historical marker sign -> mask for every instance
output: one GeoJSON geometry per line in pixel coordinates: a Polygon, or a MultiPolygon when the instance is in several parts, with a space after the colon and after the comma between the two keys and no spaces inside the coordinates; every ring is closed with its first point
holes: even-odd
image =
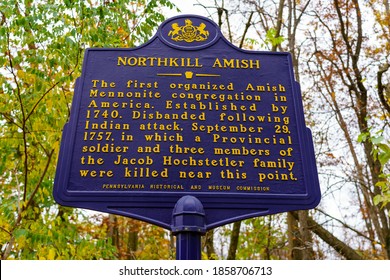
{"type": "Polygon", "coordinates": [[[320,193],[311,134],[305,124],[299,84],[294,80],[290,53],[247,51],[236,48],[223,37],[215,23],[206,18],[192,15],[184,15],[167,20],[161,25],[156,36],[140,47],[131,49],[88,49],[85,53],[82,75],[77,81],[70,120],[64,129],[54,189],[55,199],[62,205],[92,209],[138,218],[167,228],[171,227],[172,211],[177,201],[186,194],[199,198],[205,210],[207,229],[241,219],[293,210],[314,208],[320,201],[320,193]]]}

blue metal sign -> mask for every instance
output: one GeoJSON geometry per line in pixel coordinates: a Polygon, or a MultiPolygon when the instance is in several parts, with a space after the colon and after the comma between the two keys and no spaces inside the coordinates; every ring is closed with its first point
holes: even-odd
{"type": "Polygon", "coordinates": [[[82,73],[76,84],[70,120],[64,128],[54,187],[54,196],[57,202],[63,205],[90,209],[132,217],[172,229],[172,212],[178,200],[186,196],[196,197],[204,207],[205,227],[209,229],[241,219],[294,210],[314,208],[320,202],[320,191],[311,134],[305,123],[299,84],[294,79],[290,53],[249,51],[238,49],[226,40],[215,23],[204,17],[192,15],[182,15],[168,20],[161,25],[156,35],[147,43],[137,48],[127,49],[86,49],[82,73]]]}

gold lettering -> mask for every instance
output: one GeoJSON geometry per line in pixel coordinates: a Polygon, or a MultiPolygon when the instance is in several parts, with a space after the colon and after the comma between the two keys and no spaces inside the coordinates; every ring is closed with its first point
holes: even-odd
{"type": "Polygon", "coordinates": [[[112,170],[80,170],[80,176],[83,177],[88,177],[88,176],[93,178],[98,177],[102,178],[104,177],[108,177],[110,178],[114,176],[114,174],[112,170]]]}
{"type": "Polygon", "coordinates": [[[234,58],[229,59],[223,58],[222,61],[218,58],[216,58],[212,66],[214,68],[220,68],[241,69],[260,69],[260,62],[259,60],[245,59],[232,59],[234,58]]]}
{"type": "Polygon", "coordinates": [[[188,179],[186,178],[193,179],[195,178],[200,179],[208,179],[210,178],[212,173],[207,171],[203,172],[199,171],[195,172],[196,171],[179,171],[179,178],[182,179],[188,179]]]}
{"type": "Polygon", "coordinates": [[[290,180],[292,181],[296,181],[298,180],[293,173],[294,172],[284,173],[279,173],[279,171],[275,171],[274,173],[258,173],[258,179],[260,183],[264,182],[265,180],[274,181],[286,181],[290,180]]]}

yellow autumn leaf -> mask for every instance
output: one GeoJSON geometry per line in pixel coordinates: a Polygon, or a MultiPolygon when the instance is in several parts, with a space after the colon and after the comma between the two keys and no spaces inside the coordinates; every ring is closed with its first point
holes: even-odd
{"type": "Polygon", "coordinates": [[[17,241],[18,244],[20,248],[23,248],[25,246],[26,242],[26,237],[24,236],[22,236],[18,238],[17,241]]]}
{"type": "Polygon", "coordinates": [[[48,254],[47,259],[50,260],[54,260],[55,258],[56,253],[54,248],[50,248],[48,254]]]}
{"type": "Polygon", "coordinates": [[[25,72],[22,70],[18,70],[17,73],[17,77],[21,79],[23,79],[25,76],[25,72]]]}

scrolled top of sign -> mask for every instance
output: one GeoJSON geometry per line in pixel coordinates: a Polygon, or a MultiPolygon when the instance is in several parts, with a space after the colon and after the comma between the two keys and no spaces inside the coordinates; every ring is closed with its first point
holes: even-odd
{"type": "Polygon", "coordinates": [[[119,214],[147,221],[167,228],[171,227],[172,210],[179,199],[185,196],[195,196],[204,207],[206,228],[211,228],[245,218],[293,210],[314,208],[320,201],[320,193],[311,134],[305,125],[299,85],[294,80],[290,53],[246,51],[236,48],[224,38],[215,23],[201,16],[184,15],[169,19],[161,25],[156,35],[144,45],[131,49],[88,49],[85,54],[82,75],[77,81],[70,120],[64,128],[54,188],[54,197],[60,204],[119,214]]]}

